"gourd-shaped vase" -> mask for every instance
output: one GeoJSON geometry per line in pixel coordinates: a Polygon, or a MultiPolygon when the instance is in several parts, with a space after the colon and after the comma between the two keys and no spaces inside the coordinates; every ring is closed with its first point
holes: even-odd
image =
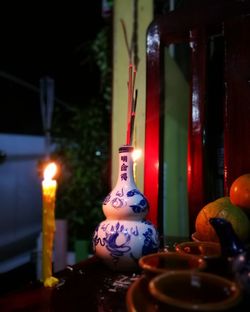
{"type": "Polygon", "coordinates": [[[101,259],[109,267],[116,271],[132,271],[138,269],[138,259],[144,255],[158,251],[159,245],[159,239],[157,230],[152,223],[145,219],[149,208],[147,200],[143,194],[138,189],[134,181],[132,153],[133,147],[129,145],[125,145],[119,148],[119,171],[117,183],[114,188],[104,200],[102,209],[106,219],[98,225],[94,233],[93,240],[93,246],[94,254],[101,259]]]}

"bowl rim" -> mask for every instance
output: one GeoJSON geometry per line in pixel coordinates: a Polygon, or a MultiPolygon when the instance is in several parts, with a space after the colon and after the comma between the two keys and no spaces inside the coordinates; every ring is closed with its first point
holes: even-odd
{"type": "Polygon", "coordinates": [[[220,311],[225,310],[231,308],[241,301],[242,295],[241,289],[237,283],[226,278],[212,273],[207,272],[182,270],[172,270],[156,276],[150,280],[148,285],[150,294],[157,300],[165,304],[175,307],[187,310],[195,311],[199,310],[200,311],[220,311]],[[166,278],[170,278],[172,275],[199,276],[209,277],[215,280],[220,281],[226,285],[231,289],[235,289],[231,293],[227,298],[217,302],[209,303],[197,303],[193,304],[191,301],[190,303],[185,301],[183,302],[178,299],[173,298],[169,296],[158,291],[157,283],[166,278]]]}
{"type": "Polygon", "coordinates": [[[221,247],[219,242],[207,241],[187,241],[183,242],[177,243],[175,245],[175,250],[180,253],[185,254],[190,254],[188,253],[186,253],[183,249],[183,247],[192,246],[198,246],[200,245],[214,247],[218,248],[219,253],[212,254],[208,255],[203,254],[194,254],[190,253],[191,256],[192,255],[198,256],[203,258],[206,259],[218,258],[221,257],[221,247]]]}
{"type": "Polygon", "coordinates": [[[140,268],[145,271],[154,273],[159,274],[164,273],[167,271],[173,270],[174,269],[160,268],[155,267],[148,265],[147,260],[157,256],[161,257],[180,258],[184,258],[197,261],[199,264],[199,266],[191,268],[183,269],[175,269],[177,270],[194,271],[198,271],[203,270],[207,268],[207,264],[206,260],[199,256],[176,252],[178,251],[171,251],[165,252],[167,251],[161,251],[163,252],[158,252],[149,254],[141,257],[138,262],[140,268]]]}
{"type": "Polygon", "coordinates": [[[202,241],[199,237],[198,232],[195,231],[195,232],[191,234],[191,237],[193,241],[198,242],[202,242],[202,241]]]}
{"type": "Polygon", "coordinates": [[[205,240],[200,237],[198,232],[196,231],[191,234],[191,239],[196,242],[215,242],[219,243],[219,241],[217,240],[205,240]]]}

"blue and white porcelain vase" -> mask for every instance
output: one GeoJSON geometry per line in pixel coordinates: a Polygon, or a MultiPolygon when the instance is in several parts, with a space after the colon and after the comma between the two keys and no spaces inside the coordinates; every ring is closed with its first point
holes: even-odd
{"type": "Polygon", "coordinates": [[[129,145],[125,145],[119,148],[119,173],[117,182],[114,188],[105,199],[103,203],[103,211],[106,219],[98,225],[94,233],[93,240],[93,246],[94,254],[101,259],[112,269],[116,271],[132,271],[138,269],[138,261],[140,257],[150,253],[157,252],[159,248],[159,239],[157,230],[152,223],[145,219],[149,208],[147,200],[143,194],[138,189],[134,181],[132,153],[133,147],[129,145]]]}

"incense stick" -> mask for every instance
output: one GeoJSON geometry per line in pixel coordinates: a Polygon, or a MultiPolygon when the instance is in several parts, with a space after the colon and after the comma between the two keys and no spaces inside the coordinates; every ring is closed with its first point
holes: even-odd
{"type": "Polygon", "coordinates": [[[129,72],[128,91],[128,109],[127,128],[127,135],[126,144],[128,145],[132,143],[131,138],[131,136],[133,135],[130,130],[134,128],[130,126],[132,125],[131,124],[132,114],[134,110],[133,105],[134,107],[134,92],[136,75],[136,71],[135,66],[134,67],[131,63],[129,66],[129,72]],[[133,74],[132,72],[133,69],[133,74]]]}
{"type": "MultiPolygon", "coordinates": [[[[138,62],[137,49],[137,45],[136,47],[137,42],[136,23],[134,22],[133,28],[133,32],[131,40],[131,46],[129,46],[128,41],[126,29],[126,27],[123,19],[120,20],[121,23],[124,36],[129,59],[128,76],[129,77],[127,85],[128,85],[128,101],[127,122],[126,145],[132,145],[134,126],[135,113],[137,98],[137,89],[134,97],[135,84],[137,69],[138,62]],[[132,57],[133,55],[134,57],[134,62],[133,64],[132,57]],[[133,54],[134,51],[134,56],[133,54]]],[[[134,7],[136,4],[136,9],[138,4],[134,3],[134,7]]]]}
{"type": "Polygon", "coordinates": [[[134,130],[134,124],[136,112],[137,98],[138,94],[138,90],[136,88],[135,92],[135,96],[133,100],[133,104],[132,108],[130,124],[130,138],[129,145],[132,145],[134,130]]]}
{"type": "Polygon", "coordinates": [[[132,56],[132,54],[131,56],[132,52],[131,48],[129,48],[128,40],[127,35],[126,27],[123,19],[120,19],[120,20],[122,27],[123,32],[125,40],[125,42],[128,54],[130,64],[131,64],[132,56]]]}
{"type": "Polygon", "coordinates": [[[133,96],[132,91],[133,85],[132,78],[133,80],[132,71],[132,64],[130,64],[129,67],[129,71],[128,76],[129,74],[128,89],[128,103],[127,120],[127,137],[126,144],[129,144],[130,136],[130,124],[131,120],[132,106],[133,96]]]}

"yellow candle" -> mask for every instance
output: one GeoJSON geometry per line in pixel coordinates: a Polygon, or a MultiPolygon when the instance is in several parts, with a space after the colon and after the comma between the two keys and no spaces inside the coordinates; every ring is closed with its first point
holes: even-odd
{"type": "Polygon", "coordinates": [[[52,276],[52,264],[53,248],[55,228],[55,200],[56,194],[57,184],[56,180],[53,180],[54,175],[56,174],[57,168],[55,163],[51,163],[44,169],[44,179],[42,182],[43,206],[43,213],[42,240],[43,244],[42,253],[42,273],[44,286],[51,287],[56,284],[59,280],[52,276]]]}

